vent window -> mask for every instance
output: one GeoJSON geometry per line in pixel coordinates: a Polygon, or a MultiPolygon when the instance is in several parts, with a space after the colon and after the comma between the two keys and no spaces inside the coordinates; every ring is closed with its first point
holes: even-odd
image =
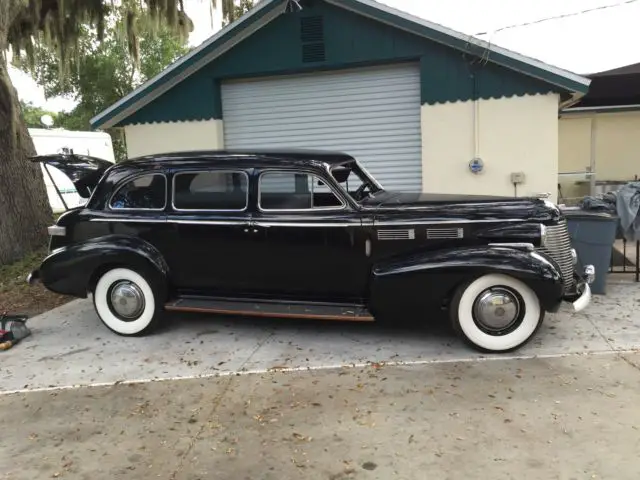
{"type": "Polygon", "coordinates": [[[300,37],[302,44],[302,59],[303,63],[321,62],[326,61],[324,37],[324,26],[323,17],[319,16],[311,16],[300,18],[300,37]]]}

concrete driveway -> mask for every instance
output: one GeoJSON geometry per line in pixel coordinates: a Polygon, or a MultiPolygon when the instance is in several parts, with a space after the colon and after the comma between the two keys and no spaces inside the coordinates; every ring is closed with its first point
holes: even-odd
{"type": "MultiPolygon", "coordinates": [[[[449,330],[441,327],[419,328],[414,325],[382,326],[373,324],[313,323],[273,319],[253,319],[187,316],[172,316],[166,327],[152,336],[137,338],[120,338],[102,326],[89,301],[74,301],[60,308],[29,320],[33,335],[14,348],[0,355],[0,393],[66,388],[81,386],[232,375],[256,372],[328,369],[343,366],[359,366],[375,363],[394,365],[409,365],[464,361],[491,358],[479,354],[453,337],[449,330]]],[[[583,314],[564,312],[549,316],[534,341],[509,358],[550,357],[584,353],[628,352],[640,348],[640,284],[611,280],[608,296],[595,296],[593,305],[583,314]]]]}

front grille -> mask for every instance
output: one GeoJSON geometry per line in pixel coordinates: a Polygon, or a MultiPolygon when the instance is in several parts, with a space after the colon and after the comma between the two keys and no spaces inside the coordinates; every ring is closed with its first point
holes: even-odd
{"type": "Polygon", "coordinates": [[[547,236],[546,245],[541,250],[557,262],[561,271],[566,291],[572,289],[575,284],[575,280],[573,276],[574,270],[573,258],[571,253],[572,245],[566,221],[561,221],[556,225],[547,227],[547,236]]]}

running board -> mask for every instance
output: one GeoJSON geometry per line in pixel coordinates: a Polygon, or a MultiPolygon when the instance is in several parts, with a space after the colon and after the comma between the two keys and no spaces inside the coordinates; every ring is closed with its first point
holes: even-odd
{"type": "Polygon", "coordinates": [[[371,322],[375,319],[364,306],[351,304],[305,303],[269,302],[271,301],[244,299],[223,299],[200,297],[185,297],[166,304],[164,310],[174,312],[207,313],[214,314],[264,317],[295,318],[301,319],[318,320],[352,321],[357,322],[371,322]]]}

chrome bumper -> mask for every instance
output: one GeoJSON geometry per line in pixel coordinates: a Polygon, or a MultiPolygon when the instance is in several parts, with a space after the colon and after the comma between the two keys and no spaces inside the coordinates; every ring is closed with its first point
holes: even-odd
{"type": "Polygon", "coordinates": [[[579,312],[583,310],[590,304],[591,300],[591,290],[589,284],[585,283],[583,287],[583,291],[579,298],[572,303],[574,312],[579,312]]]}
{"type": "Polygon", "coordinates": [[[590,304],[592,295],[591,290],[589,285],[593,283],[595,279],[595,269],[593,265],[586,265],[584,271],[582,281],[577,288],[583,289],[578,298],[574,299],[572,303],[574,312],[579,312],[583,310],[590,304]]]}
{"type": "Polygon", "coordinates": [[[39,281],[39,270],[35,270],[28,274],[26,281],[29,285],[33,285],[39,281]]]}

